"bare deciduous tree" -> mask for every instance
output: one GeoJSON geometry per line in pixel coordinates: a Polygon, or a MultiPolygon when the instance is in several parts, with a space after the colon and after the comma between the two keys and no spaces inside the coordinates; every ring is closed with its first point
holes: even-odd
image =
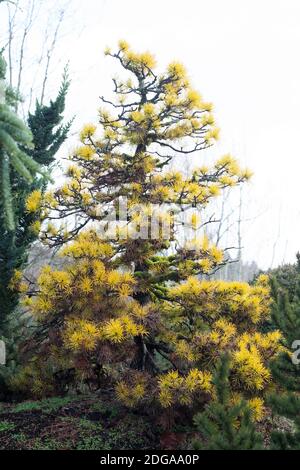
{"type": "Polygon", "coordinates": [[[2,39],[3,44],[0,44],[4,50],[8,66],[8,80],[10,84],[23,98],[21,105],[23,116],[25,117],[37,97],[42,104],[45,97],[51,66],[54,61],[55,51],[59,41],[63,23],[68,9],[70,5],[70,1],[58,2],[50,8],[49,3],[44,0],[17,0],[13,1],[0,0],[0,2],[7,3],[3,8],[4,15],[2,17],[3,24],[6,25],[7,33],[6,40],[2,39]],[[35,80],[38,75],[39,83],[35,80]],[[32,73],[34,69],[37,73],[32,73]]]}

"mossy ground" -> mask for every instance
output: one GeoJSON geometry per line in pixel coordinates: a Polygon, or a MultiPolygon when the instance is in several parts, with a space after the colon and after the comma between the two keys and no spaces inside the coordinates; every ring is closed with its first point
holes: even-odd
{"type": "Polygon", "coordinates": [[[28,401],[13,405],[2,404],[0,408],[0,449],[49,450],[64,450],[68,449],[81,450],[143,449],[156,449],[160,447],[160,430],[155,421],[155,416],[150,416],[141,412],[137,413],[132,412],[106,398],[97,396],[79,397],[58,397],[36,401],[28,401]]]}
{"type": "MultiPolygon", "coordinates": [[[[130,410],[122,406],[106,394],[78,396],[55,397],[38,401],[26,401],[15,404],[0,403],[0,450],[116,450],[139,449],[144,450],[167,449],[192,449],[192,442],[194,438],[201,438],[195,430],[186,424],[192,419],[180,413],[175,420],[173,414],[172,424],[168,422],[169,417],[150,409],[130,410]]],[[[291,422],[282,418],[273,418],[269,410],[264,420],[258,424],[258,429],[262,434],[266,448],[270,445],[270,434],[272,430],[292,430],[291,422]]]]}

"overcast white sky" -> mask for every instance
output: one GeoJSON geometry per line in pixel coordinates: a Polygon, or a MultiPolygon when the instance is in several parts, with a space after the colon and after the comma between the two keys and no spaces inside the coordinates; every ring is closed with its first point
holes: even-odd
{"type": "MultiPolygon", "coordinates": [[[[68,100],[68,114],[77,116],[75,129],[87,121],[96,119],[96,112],[99,105],[98,96],[111,92],[111,78],[119,70],[114,62],[102,55],[106,45],[115,46],[120,38],[126,39],[134,49],[153,51],[161,68],[174,59],[185,63],[194,86],[199,90],[205,99],[214,103],[216,120],[221,130],[221,141],[210,153],[212,160],[222,154],[229,152],[254,171],[255,175],[245,192],[244,219],[243,233],[244,259],[256,261],[263,268],[286,261],[294,261],[296,251],[300,249],[300,209],[299,186],[300,156],[300,0],[294,0],[154,0],[150,1],[134,0],[70,0],[69,16],[64,25],[63,33],[56,53],[61,65],[52,71],[49,89],[58,83],[63,63],[69,61],[73,81],[68,100]],[[276,248],[273,260],[274,243],[276,248]]],[[[38,31],[31,39],[31,54],[39,45],[40,37],[38,31]]],[[[46,0],[47,8],[54,10],[66,1],[46,0]]],[[[4,27],[2,15],[0,25],[4,27]]]]}

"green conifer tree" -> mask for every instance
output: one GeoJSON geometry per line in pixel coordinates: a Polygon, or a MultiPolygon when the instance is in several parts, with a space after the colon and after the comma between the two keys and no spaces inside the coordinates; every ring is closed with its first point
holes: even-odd
{"type": "Polygon", "coordinates": [[[285,290],[288,294],[289,301],[293,301],[295,294],[297,294],[297,291],[300,279],[300,253],[296,253],[296,262],[292,264],[285,264],[273,269],[267,273],[270,277],[275,278],[277,283],[280,288],[285,290]]]}
{"type": "Polygon", "coordinates": [[[216,390],[217,400],[208,404],[204,412],[197,414],[194,419],[195,424],[204,441],[197,441],[193,444],[196,450],[246,450],[261,449],[262,443],[260,436],[256,431],[253,423],[250,409],[242,399],[233,405],[230,399],[230,386],[229,382],[230,368],[230,359],[228,355],[224,355],[217,366],[214,378],[214,382],[216,390]]]}
{"type": "Polygon", "coordinates": [[[33,147],[32,139],[32,135],[29,129],[16,114],[13,109],[13,106],[19,98],[9,86],[5,84],[6,62],[0,52],[0,180],[1,202],[1,210],[7,230],[14,231],[15,227],[11,181],[11,174],[13,170],[28,183],[32,183],[34,177],[36,173],[41,172],[41,168],[38,164],[26,151],[33,147]]]}
{"type": "Polygon", "coordinates": [[[49,167],[54,161],[56,155],[60,147],[65,141],[71,125],[71,121],[66,124],[62,124],[63,114],[65,107],[65,100],[70,84],[68,73],[68,68],[66,67],[64,71],[62,83],[57,97],[54,101],[50,101],[49,105],[44,105],[36,101],[35,113],[29,113],[28,124],[33,136],[33,141],[34,147],[28,151],[28,154],[37,162],[41,165],[49,167]]]}
{"type": "MultiPolygon", "coordinates": [[[[0,296],[1,300],[0,317],[0,338],[5,340],[6,347],[6,365],[0,368],[0,395],[3,400],[9,392],[9,379],[17,371],[19,362],[19,344],[30,332],[31,319],[25,316],[21,316],[17,308],[19,299],[18,294],[9,288],[10,283],[15,270],[22,269],[27,260],[30,245],[37,239],[38,234],[33,225],[38,221],[37,215],[27,212],[25,205],[28,196],[34,189],[45,190],[48,179],[37,176],[30,182],[21,177],[13,168],[10,173],[10,194],[12,198],[14,230],[8,230],[5,215],[0,212],[0,296]]],[[[42,105],[37,102],[35,112],[28,116],[28,126],[31,130],[34,147],[26,150],[29,156],[50,174],[57,152],[67,137],[72,121],[62,125],[66,95],[70,84],[66,70],[57,98],[53,101],[50,101],[49,105],[42,105]]]]}
{"type": "Polygon", "coordinates": [[[293,450],[300,449],[300,356],[297,352],[300,348],[296,341],[300,341],[300,283],[299,279],[300,269],[299,261],[297,265],[298,273],[298,284],[296,288],[293,300],[289,300],[289,292],[282,289],[274,278],[272,280],[272,285],[274,301],[273,308],[273,321],[281,330],[284,336],[284,345],[286,349],[271,366],[274,379],[277,381],[279,388],[284,393],[274,393],[269,398],[269,402],[272,408],[274,414],[284,416],[293,421],[294,430],[285,432],[275,431],[272,434],[272,447],[276,449],[289,450],[293,450]]]}
{"type": "MultiPolygon", "coordinates": [[[[10,173],[10,195],[13,207],[13,220],[14,230],[9,230],[3,212],[0,216],[0,295],[1,299],[0,322],[0,335],[2,330],[1,325],[14,310],[18,301],[17,294],[9,289],[9,284],[15,270],[21,268],[27,260],[28,249],[31,243],[36,239],[38,234],[34,228],[34,224],[37,220],[37,216],[26,211],[25,204],[28,195],[35,189],[45,190],[47,178],[37,176],[29,181],[25,179],[13,168],[10,173]]],[[[67,136],[71,123],[62,124],[66,95],[70,84],[67,71],[65,71],[61,87],[57,97],[54,101],[50,101],[49,105],[42,105],[37,102],[35,112],[29,115],[28,124],[32,137],[33,147],[26,150],[30,159],[49,173],[57,152],[67,136]]]]}

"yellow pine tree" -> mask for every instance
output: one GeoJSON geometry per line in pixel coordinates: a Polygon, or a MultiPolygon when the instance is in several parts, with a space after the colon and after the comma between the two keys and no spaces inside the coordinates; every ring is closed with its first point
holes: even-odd
{"type": "MultiPolygon", "coordinates": [[[[179,63],[171,63],[163,74],[155,73],[155,58],[149,53],[134,53],[125,41],[120,41],[117,52],[105,51],[106,55],[116,60],[128,75],[124,80],[113,79],[115,99],[102,99],[98,123],[85,125],[80,135],[81,144],[72,153],[65,183],[60,187],[43,195],[34,191],[27,201],[27,210],[40,212],[42,224],[41,239],[50,246],[61,246],[61,254],[65,259],[65,268],[61,272],[45,266],[37,281],[38,288],[23,298],[40,325],[39,344],[43,333],[42,348],[33,362],[31,376],[27,366],[14,381],[16,387],[25,383],[36,393],[50,393],[54,386],[51,376],[47,384],[41,375],[46,363],[52,372],[76,369],[77,380],[96,380],[101,387],[104,374],[115,382],[117,395],[128,407],[155,398],[164,407],[202,403],[215,396],[211,380],[215,361],[227,350],[231,355],[231,376],[232,401],[247,398],[256,418],[262,417],[264,392],[272,382],[267,362],[279,352],[279,332],[261,334],[258,327],[269,314],[269,295],[268,280],[262,276],[253,287],[245,283],[201,280],[197,276],[210,272],[226,262],[224,254],[203,235],[183,244],[177,243],[180,232],[173,215],[159,205],[157,236],[149,236],[147,223],[153,216],[155,204],[173,204],[183,212],[192,207],[201,210],[225,188],[237,185],[250,177],[250,172],[240,168],[236,160],[229,155],[223,156],[209,168],[199,165],[187,177],[179,170],[170,170],[170,163],[184,156],[194,155],[213,144],[219,135],[214,123],[211,103],[207,103],[191,86],[184,67],[179,63]],[[126,201],[129,209],[126,219],[122,218],[119,201],[126,201]],[[171,226],[167,237],[162,229],[166,221],[171,226]],[[112,227],[107,220],[115,214],[118,218],[112,227]],[[72,225],[75,215],[77,223],[72,225]]],[[[14,285],[24,291],[31,289],[17,272],[14,285]]],[[[195,226],[200,222],[193,215],[191,225],[195,226]]]]}

